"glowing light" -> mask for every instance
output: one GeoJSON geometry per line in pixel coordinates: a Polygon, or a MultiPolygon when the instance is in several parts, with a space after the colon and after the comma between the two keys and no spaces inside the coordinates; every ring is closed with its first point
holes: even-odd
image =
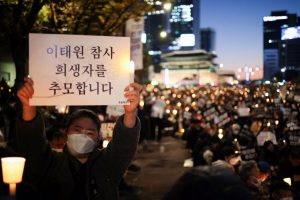
{"type": "Polygon", "coordinates": [[[161,31],[160,34],[161,39],[162,38],[166,38],[167,34],[167,32],[165,31],[161,31]]]}
{"type": "Polygon", "coordinates": [[[171,10],[172,4],[168,2],[169,3],[166,3],[163,5],[163,9],[167,11],[171,10]]]}
{"type": "Polygon", "coordinates": [[[158,85],[158,81],[154,80],[152,80],[151,83],[153,85],[158,85]]]}
{"type": "Polygon", "coordinates": [[[218,129],[218,133],[221,134],[223,133],[223,129],[218,129]]]}
{"type": "Polygon", "coordinates": [[[16,192],[16,184],[21,182],[23,174],[25,162],[25,158],[19,157],[4,157],[6,158],[1,158],[2,169],[3,181],[4,183],[9,184],[9,188],[10,194],[11,196],[15,196],[16,192]]]}
{"type": "Polygon", "coordinates": [[[271,21],[284,20],[289,18],[286,16],[265,16],[264,18],[263,16],[263,21],[268,22],[266,21],[271,21]]]}
{"type": "Polygon", "coordinates": [[[291,186],[291,178],[284,178],[283,181],[287,183],[287,184],[291,186]]]}
{"type": "Polygon", "coordinates": [[[175,109],[172,111],[173,115],[177,115],[178,111],[175,109]]]}
{"type": "Polygon", "coordinates": [[[141,107],[144,107],[144,101],[141,100],[139,104],[141,107]]]}
{"type": "Polygon", "coordinates": [[[102,145],[104,149],[105,148],[106,148],[109,143],[109,140],[104,140],[102,145]]]}
{"type": "Polygon", "coordinates": [[[221,139],[225,136],[221,133],[218,134],[219,139],[221,139]]]}

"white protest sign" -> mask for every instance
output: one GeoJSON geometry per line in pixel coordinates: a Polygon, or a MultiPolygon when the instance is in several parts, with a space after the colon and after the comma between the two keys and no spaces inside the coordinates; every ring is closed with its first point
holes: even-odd
{"type": "Polygon", "coordinates": [[[277,145],[276,135],[273,133],[269,131],[263,131],[259,133],[256,139],[257,139],[257,145],[259,146],[263,146],[265,142],[265,141],[269,141],[269,140],[273,142],[273,144],[277,145]]]}
{"type": "Polygon", "coordinates": [[[238,113],[240,117],[245,117],[250,115],[250,109],[246,107],[239,107],[238,109],[238,113]]]}
{"type": "Polygon", "coordinates": [[[126,37],[92,36],[80,35],[46,34],[39,34],[31,33],[29,36],[29,73],[34,82],[34,95],[30,102],[31,105],[122,105],[127,104],[124,94],[124,89],[129,83],[133,82],[134,68],[129,65],[130,61],[130,39],[126,37]]]}

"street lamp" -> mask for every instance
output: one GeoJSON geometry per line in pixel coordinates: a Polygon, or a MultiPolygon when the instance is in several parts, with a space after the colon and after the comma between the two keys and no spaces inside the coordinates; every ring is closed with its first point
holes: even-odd
{"type": "Polygon", "coordinates": [[[163,7],[164,10],[169,11],[171,10],[172,4],[169,2],[168,2],[164,4],[163,7]]]}
{"type": "Polygon", "coordinates": [[[162,38],[166,38],[167,36],[167,32],[165,31],[161,31],[160,34],[161,39],[162,38]]]}

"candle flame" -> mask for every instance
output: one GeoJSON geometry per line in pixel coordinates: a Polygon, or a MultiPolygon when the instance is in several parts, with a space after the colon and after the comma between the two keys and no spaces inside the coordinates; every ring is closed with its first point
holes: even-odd
{"type": "Polygon", "coordinates": [[[128,67],[129,67],[129,70],[130,72],[134,72],[135,68],[135,65],[133,61],[131,60],[128,67]]]}

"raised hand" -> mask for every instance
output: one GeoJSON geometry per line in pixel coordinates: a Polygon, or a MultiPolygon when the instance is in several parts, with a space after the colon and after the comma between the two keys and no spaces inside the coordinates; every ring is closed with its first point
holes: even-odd
{"type": "Polygon", "coordinates": [[[124,122],[125,126],[129,127],[133,127],[134,126],[136,122],[137,108],[139,104],[140,100],[140,93],[142,86],[137,83],[132,83],[124,89],[125,93],[124,95],[130,103],[129,105],[124,105],[125,114],[124,118],[124,122]]]}
{"type": "Polygon", "coordinates": [[[34,106],[30,106],[29,103],[29,99],[32,98],[33,94],[34,94],[33,81],[31,78],[25,78],[24,81],[25,81],[22,87],[17,91],[17,95],[20,100],[22,104],[23,111],[22,116],[23,120],[28,121],[32,120],[36,115],[36,107],[34,106]]]}

